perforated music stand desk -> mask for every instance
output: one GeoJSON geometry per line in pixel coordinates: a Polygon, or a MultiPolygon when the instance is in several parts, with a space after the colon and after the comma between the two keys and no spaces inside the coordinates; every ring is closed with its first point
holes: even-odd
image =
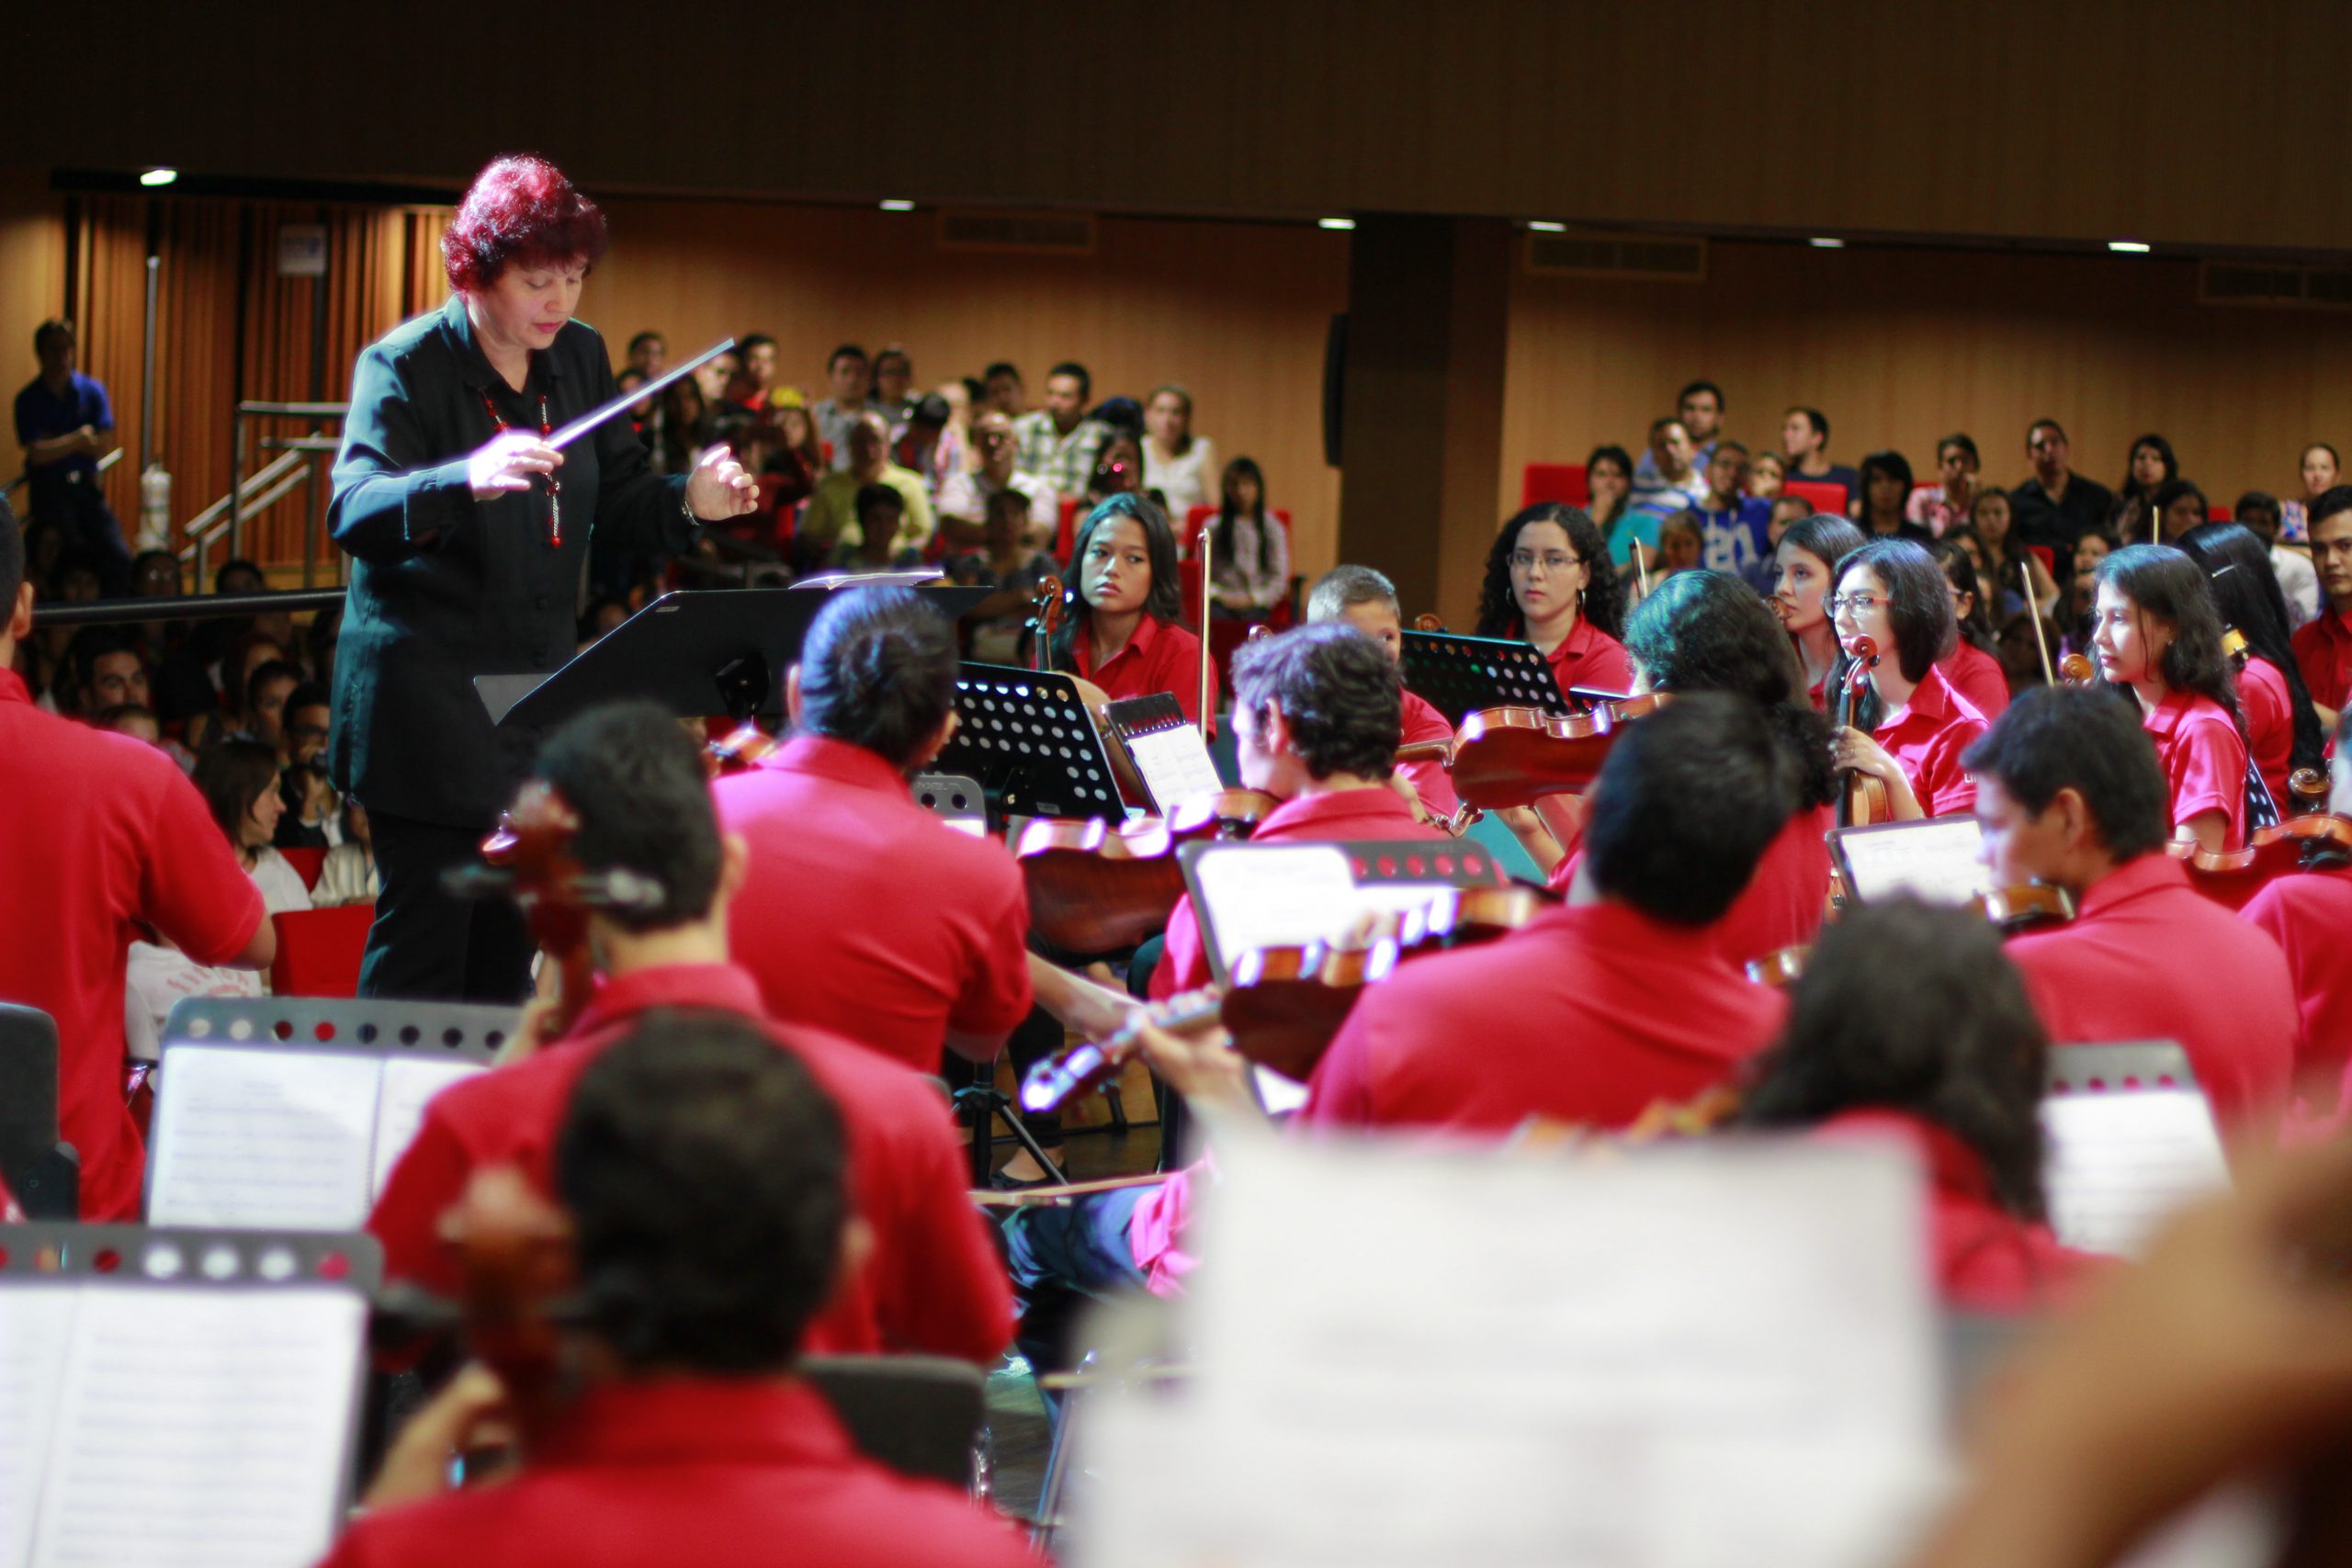
{"type": "Polygon", "coordinates": [[[1124,820],[1125,811],[1106,750],[1071,677],[1066,673],[965,661],[959,669],[956,700],[960,724],[932,766],[978,779],[999,815],[1124,820]]]}
{"type": "MultiPolygon", "coordinates": [[[[782,714],[783,671],[797,659],[810,622],[831,599],[828,592],[783,588],[673,592],[656,600],[548,675],[478,675],[475,684],[495,724],[507,732],[544,734],[589,708],[621,700],[649,700],[681,718],[723,714],[739,722],[757,715],[774,717],[782,714]]],[[[952,623],[989,596],[986,589],[944,586],[915,589],[952,623]]]]}
{"type": "Polygon", "coordinates": [[[1455,726],[1469,713],[1504,706],[1534,707],[1555,715],[1571,712],[1544,655],[1524,640],[1409,631],[1400,633],[1402,677],[1407,687],[1440,710],[1455,726]]]}

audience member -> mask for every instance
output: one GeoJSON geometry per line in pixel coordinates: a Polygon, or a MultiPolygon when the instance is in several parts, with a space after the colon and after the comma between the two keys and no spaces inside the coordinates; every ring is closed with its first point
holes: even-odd
{"type": "MultiPolygon", "coordinates": [[[[1801,519],[1786,528],[1775,551],[1776,577],[1771,604],[1798,651],[1812,704],[1817,711],[1828,712],[1831,677],[1842,656],[1831,602],[1840,562],[1866,542],[1849,520],[1830,513],[1815,513],[1801,519]]],[[[1803,505],[1799,498],[1782,498],[1803,505]]]]}
{"type": "Polygon", "coordinates": [[[2318,617],[2294,634],[2293,648],[2306,684],[2324,724],[2333,725],[2335,714],[2347,706],[2347,694],[2352,694],[2352,485],[2333,487],[2309,503],[2310,551],[2324,601],[2318,617]]]}
{"type": "Polygon", "coordinates": [[[1740,573],[1742,579],[1766,601],[1772,600],[1779,578],[1778,548],[1790,529],[1814,513],[1810,503],[1800,497],[1776,496],[1768,502],[1769,513],[1766,527],[1766,547],[1759,557],[1740,573]]]}
{"type": "Polygon", "coordinates": [[[658,332],[648,330],[638,332],[628,342],[626,352],[628,367],[649,380],[658,378],[667,368],[667,340],[658,332]]]}
{"type": "MultiPolygon", "coordinates": [[[[865,351],[854,344],[845,344],[835,349],[828,362],[828,396],[814,404],[812,412],[820,439],[830,446],[831,468],[837,471],[852,468],[851,434],[869,410],[870,366],[865,351]]],[[[883,420],[883,435],[887,448],[888,423],[883,420]]]]}
{"type": "Polygon", "coordinates": [[[1658,553],[1642,592],[1646,592],[1648,581],[1701,569],[1705,543],[1702,514],[1688,508],[1671,513],[1660,523],[1658,553]]]}
{"type": "Polygon", "coordinates": [[[2291,633],[2317,618],[2320,609],[2319,580],[2307,550],[2281,544],[2281,509],[2277,498],[2265,491],[2254,491],[2240,495],[2233,510],[2233,520],[2251,530],[2261,543],[2282,593],[2291,633]]]}
{"type": "Polygon", "coordinates": [[[2047,565],[2015,535],[2013,504],[2007,493],[1993,487],[1979,489],[1965,517],[1984,549],[1984,570],[1997,583],[1996,622],[2000,625],[2030,613],[2047,617],[2057,611],[2060,591],[2047,565]],[[2025,595],[2030,582],[2031,592],[2030,603],[2025,595]]]}
{"type": "Polygon", "coordinates": [[[1630,511],[1634,463],[1623,447],[1606,444],[1594,449],[1587,461],[1588,513],[1606,541],[1610,562],[1619,570],[1632,565],[1634,540],[1640,538],[1645,549],[1655,548],[1657,517],[1647,514],[1635,518],[1630,511]]]}
{"type": "Polygon", "coordinates": [[[2076,917],[2062,927],[2016,937],[2007,944],[2052,1041],[2069,1043],[2170,1040],[2179,1043],[2226,1135],[2267,1143],[2276,1134],[2289,1091],[2297,1021],[2293,988],[2277,944],[2190,886],[2182,865],[2164,851],[2169,820],[2166,783],[2151,739],[2130,708],[2100,691],[2059,687],[2023,693],[1962,759],[1976,779],[1976,815],[1994,886],[2048,884],[2073,896],[2076,917]]]}
{"type": "Polygon", "coordinates": [[[810,564],[826,559],[845,537],[863,538],[854,532],[860,491],[876,484],[897,491],[903,503],[900,540],[919,547],[932,537],[933,525],[931,505],[921,477],[888,461],[888,433],[880,415],[868,409],[849,423],[846,432],[846,466],[824,476],[808,502],[793,541],[796,563],[810,564]]]}
{"type": "Polygon", "coordinates": [[[1632,510],[1646,512],[1660,521],[1676,512],[1702,505],[1708,484],[1695,459],[1695,449],[1689,432],[1679,418],[1669,416],[1655,421],[1649,428],[1645,467],[1637,467],[1632,484],[1632,510]]]}
{"type": "Polygon", "coordinates": [[[989,496],[983,547],[959,556],[948,563],[947,575],[959,586],[989,588],[991,594],[965,614],[960,624],[967,637],[968,656],[976,660],[1001,665],[1025,664],[1030,661],[1038,586],[1059,572],[1052,555],[1029,543],[1029,497],[1019,490],[1004,489],[989,496]]]}
{"type": "Polygon", "coordinates": [[[985,523],[992,497],[1009,490],[1026,498],[1030,543],[1041,548],[1051,543],[1057,525],[1060,500],[1049,482],[1020,470],[1016,464],[1019,447],[1010,417],[991,407],[977,415],[973,422],[972,439],[978,462],[975,470],[952,474],[941,489],[938,500],[939,513],[976,526],[985,523]]]}
{"type": "Polygon", "coordinates": [[[1145,406],[1146,429],[1143,488],[1158,491],[1172,518],[1183,518],[1192,508],[1206,503],[1205,473],[1216,470],[1213,443],[1193,432],[1193,400],[1190,390],[1173,382],[1155,387],[1145,406]]]}
{"type": "Polygon", "coordinates": [[[277,656],[255,664],[245,677],[240,728],[233,732],[234,738],[253,739],[277,751],[284,750],[284,723],[286,700],[302,681],[300,668],[277,656]]]}
{"type": "Polygon", "coordinates": [[[2011,491],[2015,530],[2022,544],[2041,546],[2052,549],[2060,573],[2066,571],[2076,542],[2086,532],[2106,527],[2115,506],[2115,496],[2102,486],[2070,468],[2071,446],[2064,428],[2054,420],[2043,418],[2029,426],[2025,445],[2035,472],[2011,491]]]}
{"type": "MultiPolygon", "coordinates": [[[[1724,407],[1723,393],[1713,382],[1702,379],[1688,384],[1679,395],[1676,418],[1682,425],[1690,443],[1690,465],[1703,473],[1722,435],[1724,407]]],[[[1663,478],[1654,448],[1644,453],[1633,476],[1637,490],[1644,484],[1657,485],[1663,478]]]]}
{"type": "Polygon", "coordinates": [[[113,445],[114,423],[106,387],[76,368],[77,337],[73,323],[52,318],[40,323],[33,335],[40,373],[17,394],[14,409],[17,440],[24,453],[30,514],[60,529],[62,544],[87,550],[98,566],[102,591],[110,597],[129,591],[130,560],[120,525],[104,499],[96,459],[113,445]]]}
{"type": "Polygon", "coordinates": [[[2179,478],[2179,467],[2170,444],[2163,435],[2152,434],[2138,438],[2131,448],[2123,482],[2116,493],[2116,511],[2109,525],[2125,542],[2154,542],[2173,537],[2177,531],[2167,526],[2155,541],[2149,538],[2146,519],[2151,510],[2162,510],[2156,494],[2179,478]]]}
{"type": "Polygon", "coordinates": [[[1746,494],[1750,458],[1746,446],[1724,438],[1716,443],[1703,470],[1707,492],[1697,510],[1703,531],[1702,565],[1708,570],[1748,577],[1770,553],[1768,533],[1772,502],[1746,494]]]}
{"type": "Polygon", "coordinates": [[[1976,444],[1966,433],[1944,436],[1937,447],[1939,483],[1914,489],[1905,503],[1905,517],[1939,538],[1951,527],[1970,522],[1980,490],[1977,478],[1981,462],[1976,444]]]}
{"type": "Polygon", "coordinates": [[[101,711],[122,704],[146,707],[151,704],[150,678],[137,642],[122,629],[109,626],[92,626],[76,632],[67,650],[76,682],[72,712],[94,719],[101,711]]]}
{"type": "Polygon", "coordinates": [[[754,416],[763,416],[769,412],[773,396],[776,393],[779,354],[775,340],[765,333],[748,333],[740,343],[741,366],[728,391],[729,400],[754,416]]]}
{"type": "Polygon", "coordinates": [[[2292,653],[2284,600],[2258,537],[2236,523],[2205,523],[2179,534],[2174,543],[2205,575],[2223,628],[2234,630],[2244,640],[2244,649],[2232,660],[2246,747],[2280,819],[2293,813],[2290,776],[2298,770],[2318,770],[2324,765],[2325,735],[2292,653]]]}
{"type": "Polygon", "coordinates": [[[1780,497],[1786,476],[1787,461],[1781,452],[1767,449],[1756,452],[1751,460],[1749,486],[1750,493],[1762,499],[1772,500],[1780,497]]]}
{"type": "Polygon", "coordinates": [[[2313,443],[2305,448],[2299,458],[2300,476],[2304,491],[2301,499],[2282,502],[2280,540],[2292,545],[2308,542],[2312,504],[2338,484],[2341,462],[2335,449],[2327,443],[2313,443]]]}
{"type": "Polygon", "coordinates": [[[1907,461],[1899,451],[1884,450],[1867,455],[1860,468],[1861,503],[1858,523],[1867,538],[1903,537],[1923,544],[1932,544],[1935,536],[1930,529],[1907,518],[1906,509],[1914,478],[1907,461]]]}
{"type": "Polygon", "coordinates": [[[1091,393],[1091,378],[1083,365],[1067,361],[1056,365],[1046,379],[1045,407],[1014,418],[1018,464],[1022,470],[1046,479],[1060,497],[1082,497],[1095,468],[1097,455],[1108,433],[1103,424],[1084,416],[1091,393]]]}
{"type": "Polygon", "coordinates": [[[1144,464],[1141,434],[1116,424],[1108,424],[1086,485],[1085,503],[1089,508],[1115,494],[1142,494],[1144,464]]]}
{"type": "Polygon", "coordinates": [[[941,442],[949,425],[952,412],[945,398],[933,392],[910,400],[903,417],[895,424],[891,450],[893,463],[917,474],[934,497],[948,470],[943,468],[940,457],[941,442]]]}
{"type": "Polygon", "coordinates": [[[2062,647],[2065,651],[2089,653],[2093,643],[2098,570],[2109,555],[2120,547],[2115,537],[2102,529],[2086,533],[2076,543],[2070,582],[2062,605],[2062,647]]]}
{"type": "Polygon", "coordinates": [[[373,904],[380,888],[366,808],[357,799],[347,796],[342,800],[341,841],[331,847],[323,859],[320,877],[311,890],[311,908],[322,908],[359,903],[373,904]]]}
{"type": "Polygon", "coordinates": [[[734,350],[725,350],[701,364],[689,378],[697,389],[707,416],[716,416],[728,401],[728,390],[734,382],[741,367],[741,358],[734,350]]]}
{"type": "Polygon", "coordinates": [[[1291,558],[1286,525],[1267,505],[1263,476],[1256,461],[1247,457],[1238,457],[1226,465],[1220,479],[1221,502],[1212,537],[1214,551],[1214,597],[1218,613],[1245,619],[1262,619],[1267,612],[1288,600],[1291,589],[1291,558]]]}
{"type": "MultiPolygon", "coordinates": [[[[1308,625],[1342,620],[1376,642],[1392,660],[1402,660],[1401,612],[1391,580],[1371,568],[1342,564],[1317,579],[1306,598],[1308,625]]],[[[1410,783],[1424,811],[1438,820],[1453,817],[1460,805],[1449,773],[1441,761],[1429,760],[1397,765],[1396,773],[1410,783]]],[[[1441,711],[1408,688],[1401,690],[1401,745],[1452,740],[1454,728],[1441,711]]]]}
{"type": "Polygon", "coordinates": [[[901,344],[890,344],[876,353],[871,365],[872,387],[870,404],[891,426],[894,441],[901,425],[913,416],[919,401],[912,392],[914,376],[910,355],[901,344]]]}
{"type": "MultiPolygon", "coordinates": [[[[1022,375],[1016,367],[1009,362],[1000,361],[989,365],[983,373],[982,383],[985,407],[1004,415],[1008,421],[1018,421],[1028,412],[1022,375]]],[[[975,414],[982,411],[982,403],[975,403],[975,414]]]]}
{"type": "Polygon", "coordinates": [[[1832,676],[1832,690],[1842,686],[1849,672],[1858,638],[1868,637],[1875,647],[1849,726],[1835,737],[1838,767],[1868,773],[1885,786],[1894,821],[1967,813],[1973,806],[1974,784],[1961,762],[1962,752],[1987,728],[1984,713],[1950,685],[1939,667],[1958,638],[1949,582],[1927,549],[1909,539],[1880,539],[1852,551],[1838,566],[1838,592],[1829,603],[1844,654],[1832,676]]]}
{"type": "Polygon", "coordinates": [[[2148,499],[2143,513],[2154,536],[2143,542],[2174,543],[2184,534],[2211,521],[2211,505],[2200,488],[2188,480],[2176,479],[2162,483],[2148,499]]]}
{"type": "Polygon", "coordinates": [[[1586,513],[1565,504],[1547,502],[1522,510],[1503,524],[1489,549],[1480,595],[1476,636],[1524,638],[1545,655],[1564,697],[1576,687],[1623,694],[1631,689],[1631,668],[1621,642],[1624,594],[1619,577],[1601,565],[1604,551],[1598,530],[1586,513]]]}
{"type": "Polygon", "coordinates": [[[1860,500],[1860,479],[1853,468],[1833,463],[1826,454],[1831,426],[1826,416],[1817,409],[1795,406],[1784,415],[1782,436],[1786,479],[1840,486],[1847,498],[1838,513],[1850,518],[1857,512],[1860,500]]]}
{"type": "Polygon", "coordinates": [[[874,571],[913,569],[922,563],[922,547],[910,540],[904,497],[891,484],[877,482],[860,485],[854,497],[854,517],[840,528],[830,565],[838,570],[874,571]]]}

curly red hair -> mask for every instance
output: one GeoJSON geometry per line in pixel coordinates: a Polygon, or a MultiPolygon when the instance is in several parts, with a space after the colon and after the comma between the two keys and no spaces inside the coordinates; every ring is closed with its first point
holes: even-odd
{"type": "Polygon", "coordinates": [[[592,265],[603,255],[608,244],[607,223],[599,207],[577,190],[557,167],[534,154],[503,156],[484,168],[468,190],[442,240],[445,271],[453,289],[475,294],[488,289],[511,264],[545,265],[579,261],[592,265]]]}

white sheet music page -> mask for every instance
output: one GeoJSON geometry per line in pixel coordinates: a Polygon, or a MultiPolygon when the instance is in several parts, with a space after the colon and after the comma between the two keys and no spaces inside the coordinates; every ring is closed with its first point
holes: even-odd
{"type": "Polygon", "coordinates": [[[1150,795],[1164,814],[1193,795],[1217,791],[1223,786],[1204,741],[1196,728],[1188,724],[1124,737],[1123,742],[1150,795]]]}
{"type": "Polygon", "coordinates": [[[378,1055],[276,1048],[175,1044],[168,1044],[152,1158],[155,1161],[148,1214],[150,1224],[311,1230],[356,1230],[368,1214],[381,1058],[378,1055]]]}
{"type": "Polygon", "coordinates": [[[11,1567],[28,1562],[40,1487],[54,1437],[57,1396],[80,1292],[72,1282],[23,1284],[13,1281],[0,1292],[0,1563],[11,1567]]]}
{"type": "Polygon", "coordinates": [[[2182,1088],[2052,1094],[2041,1101],[2041,1113],[2049,1150],[2045,1177],[2053,1232],[2062,1242],[2085,1251],[2136,1257],[2156,1226],[2180,1205],[2222,1189],[2229,1183],[2226,1159],[2208,1105],[2201,1093],[2182,1088]]]}
{"type": "Polygon", "coordinates": [[[358,1379],[367,1305],[356,1291],[308,1286],[239,1288],[85,1286],[65,1368],[32,1558],[34,1568],[137,1563],[153,1568],[298,1568],[315,1561],[331,1543],[358,1379]]]}
{"type": "Polygon", "coordinates": [[[1249,949],[1333,939],[1345,934],[1364,905],[1345,852],[1330,843],[1258,846],[1238,845],[1200,855],[1195,872],[1207,921],[1227,970],[1249,949]]]}
{"type": "Polygon", "coordinates": [[[427,1102],[442,1089],[487,1070],[483,1064],[469,1059],[395,1052],[383,1061],[373,1142],[370,1201],[380,1194],[393,1167],[416,1136],[427,1102]]]}
{"type": "Polygon", "coordinates": [[[1101,1443],[1079,1456],[1096,1481],[1071,1546],[1079,1564],[1233,1563],[1238,1568],[1600,1563],[1637,1568],[1716,1568],[1731,1562],[1849,1568],[1891,1561],[1937,1481],[1939,1392],[1917,1172],[1898,1153],[1781,1143],[1647,1150],[1603,1162],[1443,1151],[1396,1142],[1227,1141],[1218,1146],[1224,1177],[1206,1211],[1186,1331],[1198,1375],[1180,1395],[1094,1411],[1101,1443]]]}
{"type": "Polygon", "coordinates": [[[1879,902],[1906,893],[1939,905],[1962,905],[1989,890],[1989,873],[1979,858],[1981,833],[1973,817],[1939,818],[1915,825],[1842,835],[1838,840],[1851,874],[1853,897],[1860,903],[1879,902]]]}

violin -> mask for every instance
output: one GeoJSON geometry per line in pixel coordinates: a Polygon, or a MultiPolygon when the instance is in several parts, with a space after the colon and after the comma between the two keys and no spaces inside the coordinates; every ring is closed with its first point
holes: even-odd
{"type": "Polygon", "coordinates": [[[2100,679],[2095,661],[2085,654],[2075,652],[2064,655],[2057,662],[2056,668],[2060,682],[2071,687],[2086,687],[2098,683],[2100,679]]]}
{"type": "Polygon", "coordinates": [[[1076,1043],[1032,1066],[1022,1083],[1021,1103],[1031,1113],[1048,1113],[1114,1076],[1138,1052],[1146,1026],[1182,1033],[1222,1025],[1241,1055],[1297,1082],[1306,1081],[1364,986],[1386,977],[1406,958],[1495,939],[1525,925],[1558,901],[1542,890],[1518,885],[1504,887],[1445,888],[1426,904],[1392,919],[1392,929],[1362,944],[1321,942],[1250,950],[1238,960],[1228,986],[1202,987],[1146,1009],[1106,1040],[1076,1043]]]}
{"type": "MultiPolygon", "coordinates": [[[[1993,889],[1971,900],[1968,908],[1988,920],[2005,938],[2049,925],[2070,922],[2077,913],[2073,896],[2062,887],[2034,883],[1993,889]]],[[[1783,990],[1802,977],[1810,955],[1811,944],[1799,944],[1777,950],[1745,964],[1746,976],[1753,982],[1783,990]]]]}
{"type": "Polygon", "coordinates": [[[1046,671],[1049,640],[1059,632],[1066,617],[1067,606],[1064,585],[1057,577],[1048,573],[1039,581],[1033,592],[1030,613],[1023,624],[1032,639],[1032,669],[1039,672],[1046,671]]]}
{"type": "Polygon", "coordinates": [[[595,909],[656,909],[666,896],[659,882],[623,867],[593,874],[582,869],[571,847],[580,825],[576,812],[556,789],[541,780],[526,784],[481,850],[487,868],[462,868],[444,880],[460,897],[507,895],[524,910],[533,940],[557,970],[552,1015],[541,1032],[550,1041],[568,1031],[587,1001],[595,964],[588,942],[589,915],[595,909]]]}
{"type": "MultiPolygon", "coordinates": [[[[1839,819],[1841,826],[1860,826],[1893,820],[1892,796],[1883,780],[1854,770],[1840,800],[1839,819]]],[[[1839,689],[1835,717],[1836,727],[1841,730],[1852,728],[1854,703],[1881,656],[1872,637],[1860,634],[1849,648],[1850,663],[1839,689]]]]}
{"type": "Polygon", "coordinates": [[[455,1255],[458,1273],[462,1333],[471,1355],[497,1375],[505,1391],[520,1449],[526,1455],[549,1435],[565,1408],[582,1393],[579,1358],[567,1354],[564,1335],[579,1315],[573,1225],[569,1216],[513,1166],[496,1166],[475,1172],[459,1201],[439,1221],[439,1235],[455,1255]]]}
{"type": "Polygon", "coordinates": [[[2329,813],[2313,813],[2255,830],[2246,848],[2235,851],[2211,851],[2185,840],[2171,840],[2165,848],[2188,871],[2190,882],[2199,891],[2233,909],[2244,907],[2262,886],[2276,876],[2297,872],[2338,869],[2352,863],[2352,818],[2329,813]]]}
{"type": "Polygon", "coordinates": [[[1667,693],[1654,693],[1598,705],[1585,715],[1555,715],[1530,706],[1485,709],[1466,716],[1452,740],[1419,742],[1398,748],[1398,764],[1437,760],[1446,770],[1464,806],[1484,810],[1499,810],[1530,805],[1540,795],[1582,788],[1593,782],[1623,726],[1651,713],[1670,699],[1667,693]]]}
{"type": "Polygon", "coordinates": [[[713,780],[745,773],[782,747],[783,739],[769,734],[753,720],[748,720],[729,734],[706,744],[704,758],[706,771],[713,780]]]}
{"type": "Polygon", "coordinates": [[[1280,804],[1273,796],[1255,790],[1226,789],[1190,797],[1165,819],[1145,819],[1115,826],[1098,819],[1040,818],[1025,823],[1013,851],[1028,890],[1033,928],[1047,942],[1070,952],[1104,953],[1132,946],[1162,928],[1186,887],[1176,852],[1185,842],[1243,840],[1280,804]]]}

